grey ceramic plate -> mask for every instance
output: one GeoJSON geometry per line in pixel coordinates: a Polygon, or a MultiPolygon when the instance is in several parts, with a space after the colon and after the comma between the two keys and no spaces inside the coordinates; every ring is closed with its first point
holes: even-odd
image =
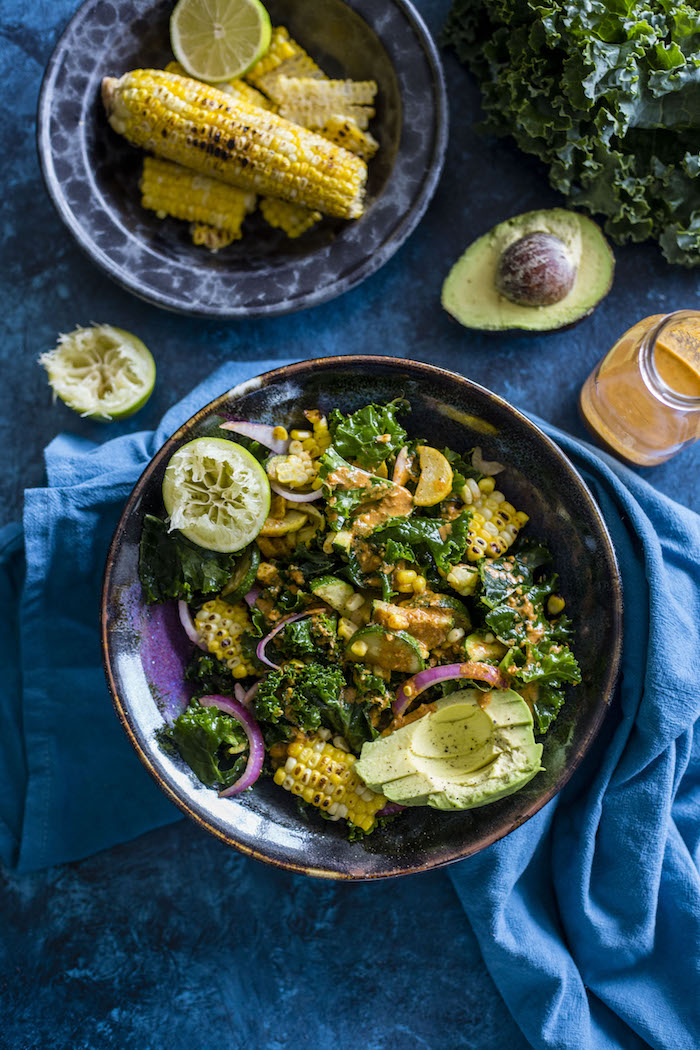
{"type": "Polygon", "coordinates": [[[352,288],[384,264],[416,227],[438,183],[447,139],[447,107],[440,61],[428,31],[408,0],[270,0],[267,5],[274,24],[284,24],[330,75],[378,81],[377,114],[370,127],[382,147],[369,165],[368,206],[362,218],[353,222],[327,219],[296,241],[268,227],[258,213],[247,218],[243,239],[214,255],[191,244],[187,223],[160,219],[140,207],[139,180],[143,155],[109,128],[99,98],[100,79],[139,67],[161,67],[171,60],[168,24],[174,0],[85,0],[59,40],[44,77],[38,112],[38,151],[46,185],[59,214],[81,247],[119,284],[156,305],[191,314],[234,318],[285,313],[324,302],[352,288]]]}
{"type": "Polygon", "coordinates": [[[366,879],[399,875],[443,865],[476,852],[526,821],[564,785],[590,744],[609,704],[618,669],[621,640],[621,595],[615,556],[607,530],[587,487],[563,453],[540,430],[501,398],[464,378],[429,365],[379,357],[340,357],[300,363],[276,370],[240,386],[207,405],[169,439],[142,475],[125,507],[109,553],[103,588],[102,635],[106,672],[119,718],[139,755],[166,794],[192,818],[227,843],[255,857],[292,870],[331,878],[366,879]],[[238,799],[222,799],[199,783],[183,761],[169,757],[158,746],[155,735],[164,720],[176,717],[188,700],[181,671],[191,652],[173,606],[146,607],[137,580],[138,545],[144,513],[162,513],[161,484],[166,463],[179,444],[211,431],[217,415],[288,425],[298,422],[302,408],[353,410],[371,401],[387,401],[402,393],[412,402],[408,431],[459,450],[481,445],[485,457],[508,464],[502,484],[512,502],[531,516],[528,532],[550,544],[569,612],[575,621],[574,649],[582,667],[583,683],[571,691],[562,712],[545,739],[542,773],[516,794],[480,809],[446,814],[422,807],[403,814],[386,828],[355,844],[348,841],[339,825],[319,820],[306,823],[299,817],[293,798],[269,781],[262,781],[238,799]]]}

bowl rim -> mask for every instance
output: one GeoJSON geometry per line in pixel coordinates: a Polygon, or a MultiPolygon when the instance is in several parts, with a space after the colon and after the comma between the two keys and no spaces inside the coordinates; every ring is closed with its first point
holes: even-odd
{"type": "MultiPolygon", "coordinates": [[[[83,0],[61,31],[43,73],[36,111],[35,142],[43,184],[56,213],[78,246],[95,265],[121,288],[147,302],[174,313],[189,316],[224,319],[242,319],[285,315],[325,303],[356,287],[385,264],[416,229],[432,199],[443,170],[448,140],[449,111],[444,70],[436,44],[423,18],[410,0],[390,0],[411,27],[429,68],[435,94],[434,117],[434,139],[430,157],[413,203],[379,247],[365,255],[360,262],[349,270],[344,269],[330,284],[310,290],[290,303],[287,299],[255,306],[182,305],[170,294],[149,286],[145,278],[132,274],[128,266],[118,263],[100,246],[74,213],[66,198],[61,180],[55,170],[50,130],[51,124],[54,79],[64,55],[65,44],[74,29],[99,0],[83,0]]],[[[354,11],[357,0],[340,0],[354,11]]],[[[359,16],[378,37],[377,31],[364,15],[359,16]]],[[[142,242],[145,249],[149,242],[142,242]]]]}
{"type": "Polygon", "coordinates": [[[285,870],[320,878],[357,882],[410,875],[446,866],[475,854],[514,831],[542,809],[568,782],[590,748],[610,707],[620,670],[623,632],[623,595],[616,553],[609,531],[594,497],[578,470],[559,446],[522,412],[504,398],[485,387],[453,371],[423,362],[380,355],[343,355],[334,357],[311,358],[281,366],[238,383],[203,406],[179,427],[160,447],[140,475],[123,508],[109,548],[104,570],[100,606],[100,631],[103,666],[115,711],[140,760],[166,795],[187,816],[227,845],[246,855],[285,870]],[[525,808],[508,829],[484,834],[465,849],[438,861],[416,864],[399,871],[382,871],[364,874],[310,866],[269,856],[223,832],[181,798],[155,769],[148,754],[139,743],[125,702],[120,698],[111,664],[107,623],[113,564],[127,523],[155,468],[200,421],[216,411],[221,405],[252,390],[314,370],[341,367],[364,367],[368,364],[384,368],[407,370],[427,379],[437,375],[487,395],[534,433],[571,474],[599,529],[605,557],[609,565],[612,594],[612,647],[595,712],[585,737],[549,789],[525,808]]]}

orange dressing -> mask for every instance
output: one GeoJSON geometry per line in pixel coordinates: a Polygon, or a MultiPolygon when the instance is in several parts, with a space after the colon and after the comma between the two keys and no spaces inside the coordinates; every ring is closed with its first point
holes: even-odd
{"type": "Polygon", "coordinates": [[[690,442],[700,437],[700,312],[682,311],[672,316],[661,329],[650,350],[657,376],[653,376],[653,369],[643,367],[645,356],[645,339],[649,345],[654,330],[663,319],[663,315],[655,315],[638,322],[618,340],[584,385],[580,397],[580,407],[584,422],[596,439],[614,453],[638,465],[649,466],[665,461],[690,442]],[[678,402],[678,395],[697,400],[685,405],[678,402]]]}

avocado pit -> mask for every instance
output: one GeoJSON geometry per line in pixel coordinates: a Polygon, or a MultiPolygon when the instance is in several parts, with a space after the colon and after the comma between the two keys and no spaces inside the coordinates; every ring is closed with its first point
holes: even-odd
{"type": "Polygon", "coordinates": [[[510,244],[500,257],[496,274],[496,286],[501,295],[511,302],[522,306],[539,307],[552,305],[564,299],[572,289],[576,279],[577,268],[563,241],[553,234],[544,232],[533,232],[510,244]]]}

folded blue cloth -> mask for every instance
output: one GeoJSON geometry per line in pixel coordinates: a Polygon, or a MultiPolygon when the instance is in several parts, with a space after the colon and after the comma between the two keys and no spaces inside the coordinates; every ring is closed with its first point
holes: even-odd
{"type": "MultiPolygon", "coordinates": [[[[594,491],[613,536],[624,583],[626,617],[621,690],[595,747],[567,787],[537,815],[498,844],[447,870],[478,938],[488,969],[523,1032],[534,1047],[586,1050],[651,1046],[687,1050],[700,1046],[700,752],[692,731],[700,710],[696,666],[700,649],[700,523],[698,517],[663,497],[622,465],[542,423],[577,465],[594,491]]],[[[144,466],[170,433],[203,404],[251,374],[250,365],[226,364],[166,415],[157,431],[117,438],[99,447],[72,437],[58,437],[45,452],[49,487],[26,492],[24,524],[0,530],[0,589],[8,625],[0,640],[5,691],[0,711],[0,858],[24,871],[80,857],[180,817],[143,770],[113,714],[102,675],[97,626],[102,569],[109,540],[126,497],[144,466]]],[[[256,372],[280,364],[259,361],[256,372]]]]}

